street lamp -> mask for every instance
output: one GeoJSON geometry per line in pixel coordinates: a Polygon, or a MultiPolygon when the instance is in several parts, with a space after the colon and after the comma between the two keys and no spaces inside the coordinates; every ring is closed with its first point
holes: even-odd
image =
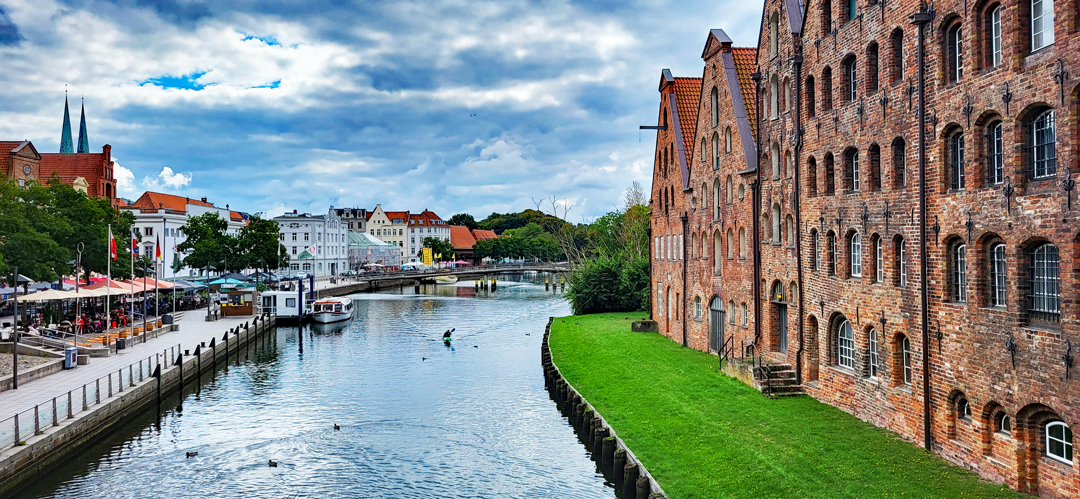
{"type": "Polygon", "coordinates": [[[76,316],[74,332],[74,346],[78,348],[78,336],[81,326],[79,322],[81,318],[81,301],[78,296],[79,288],[79,278],[81,266],[81,255],[84,248],[84,243],[79,242],[77,246],[77,256],[75,274],[76,302],[76,316]]]}
{"type": "Polygon", "coordinates": [[[12,389],[18,389],[18,323],[19,319],[18,302],[18,284],[19,278],[18,268],[17,265],[14,269],[13,285],[14,289],[14,303],[13,307],[14,315],[13,320],[14,326],[12,334],[13,349],[13,368],[12,389]]]}

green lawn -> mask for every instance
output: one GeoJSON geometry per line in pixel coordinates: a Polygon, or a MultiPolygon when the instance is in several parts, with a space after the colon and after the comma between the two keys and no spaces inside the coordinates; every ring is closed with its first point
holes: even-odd
{"type": "Polygon", "coordinates": [[[900,497],[928,498],[989,497],[1026,497],[1004,486],[983,482],[974,474],[950,464],[895,435],[809,397],[766,399],[756,390],[719,372],[716,357],[683,347],[656,333],[630,333],[630,320],[645,318],[641,313],[616,313],[557,318],[551,328],[550,345],[554,361],[566,378],[603,415],[672,498],[710,497],[855,498],[900,497]]]}

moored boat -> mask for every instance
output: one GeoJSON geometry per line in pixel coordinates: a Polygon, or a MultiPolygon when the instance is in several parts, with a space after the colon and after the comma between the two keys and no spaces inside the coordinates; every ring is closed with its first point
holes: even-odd
{"type": "Polygon", "coordinates": [[[336,297],[317,300],[312,304],[311,315],[312,320],[319,323],[328,323],[346,320],[351,318],[353,309],[352,304],[352,299],[347,297],[336,297]]]}
{"type": "Polygon", "coordinates": [[[458,277],[451,275],[440,275],[433,278],[437,284],[452,284],[458,282],[458,277]]]}

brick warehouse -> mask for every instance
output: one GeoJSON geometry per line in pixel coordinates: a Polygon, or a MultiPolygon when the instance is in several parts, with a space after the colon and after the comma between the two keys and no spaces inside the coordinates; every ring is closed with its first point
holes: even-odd
{"type": "Polygon", "coordinates": [[[705,41],[702,78],[679,78],[663,72],[652,198],[653,314],[663,334],[688,346],[732,359],[725,369],[771,394],[805,393],[923,445],[951,461],[1024,492],[1044,497],[1080,497],[1080,478],[1072,452],[1072,429],[1080,420],[1080,385],[1072,368],[1072,339],[1080,340],[1080,229],[1073,194],[1080,124],[1080,59],[1066,55],[1080,43],[1080,2],[958,0],[935,2],[932,9],[913,1],[832,0],[766,0],[756,48],[737,48],[722,30],[712,30],[705,41]]]}

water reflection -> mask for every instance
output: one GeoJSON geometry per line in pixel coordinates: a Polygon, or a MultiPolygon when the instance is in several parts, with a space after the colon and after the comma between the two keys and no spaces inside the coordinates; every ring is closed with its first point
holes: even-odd
{"type": "Polygon", "coordinates": [[[135,417],[111,437],[53,471],[18,497],[590,497],[610,498],[614,495],[544,390],[538,350],[547,316],[568,314],[568,305],[557,295],[522,277],[500,280],[497,291],[476,290],[472,282],[425,287],[418,295],[412,287],[381,294],[355,295],[355,316],[350,322],[278,329],[274,336],[245,349],[227,372],[204,376],[203,386],[189,386],[182,407],[176,395],[159,418],[154,411],[135,417]],[[456,327],[451,348],[440,341],[443,330],[456,327]],[[280,463],[275,469],[267,465],[269,458],[280,463]]]}

